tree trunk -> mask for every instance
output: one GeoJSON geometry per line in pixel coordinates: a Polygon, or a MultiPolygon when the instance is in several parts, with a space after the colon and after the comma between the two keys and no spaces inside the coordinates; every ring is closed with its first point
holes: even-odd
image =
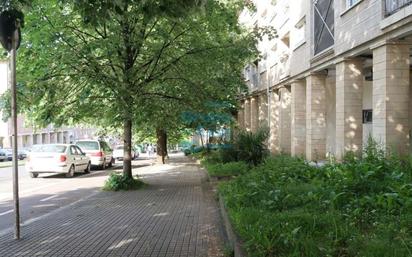
{"type": "Polygon", "coordinates": [[[199,134],[202,146],[202,148],[204,148],[204,144],[202,131],[200,130],[199,129],[199,134]]]}
{"type": "Polygon", "coordinates": [[[130,118],[126,118],[124,121],[124,134],[123,138],[124,142],[124,146],[123,165],[123,176],[127,177],[132,178],[131,154],[132,142],[132,122],[130,118]]]}
{"type": "Polygon", "coordinates": [[[163,129],[158,129],[160,128],[156,129],[157,141],[157,158],[159,163],[161,161],[162,164],[165,164],[165,158],[167,154],[167,135],[165,130],[163,129]]]}

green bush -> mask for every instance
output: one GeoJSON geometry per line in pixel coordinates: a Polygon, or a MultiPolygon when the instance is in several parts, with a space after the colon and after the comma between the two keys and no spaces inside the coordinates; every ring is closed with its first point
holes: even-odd
{"type": "Polygon", "coordinates": [[[237,152],[237,160],[246,162],[252,165],[257,165],[261,163],[269,154],[269,152],[265,143],[268,138],[269,134],[269,129],[261,128],[255,133],[244,131],[242,131],[238,134],[234,144],[235,149],[237,152]]]}
{"type": "Polygon", "coordinates": [[[103,190],[108,191],[130,190],[136,190],[141,188],[144,184],[140,179],[131,177],[126,177],[120,174],[112,173],[111,173],[109,177],[105,182],[104,187],[103,185],[103,190]]]}
{"type": "Polygon", "coordinates": [[[220,177],[235,176],[243,174],[249,169],[249,167],[246,163],[242,162],[232,162],[228,163],[223,163],[211,164],[207,165],[207,170],[210,176],[216,177],[220,177]]]}
{"type": "Polygon", "coordinates": [[[411,158],[401,158],[393,154],[386,156],[376,143],[370,142],[361,158],[349,154],[343,163],[331,163],[319,168],[309,166],[304,160],[287,156],[277,156],[269,158],[249,172],[219,186],[219,190],[228,209],[231,220],[236,230],[244,240],[249,256],[274,256],[285,257],[298,256],[313,257],[322,256],[397,257],[412,256],[412,193],[411,158]]]}

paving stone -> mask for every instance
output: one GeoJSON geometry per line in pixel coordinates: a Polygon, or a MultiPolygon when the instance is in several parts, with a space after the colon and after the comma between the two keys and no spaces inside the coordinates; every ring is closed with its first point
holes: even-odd
{"type": "Polygon", "coordinates": [[[166,165],[155,165],[139,169],[139,173],[148,186],[141,190],[128,192],[101,192],[64,210],[22,227],[23,238],[19,241],[13,240],[12,233],[0,237],[0,257],[32,256],[79,257],[84,256],[109,257],[126,256],[153,257],[180,256],[184,257],[223,256],[223,240],[221,223],[217,205],[212,192],[205,181],[205,174],[195,163],[182,156],[176,156],[166,165]]]}

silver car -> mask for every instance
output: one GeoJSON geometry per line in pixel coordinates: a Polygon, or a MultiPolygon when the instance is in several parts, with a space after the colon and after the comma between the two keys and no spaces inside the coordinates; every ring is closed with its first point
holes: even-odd
{"type": "MultiPolygon", "coordinates": [[[[113,158],[117,161],[121,161],[123,160],[124,152],[124,145],[119,145],[115,147],[113,151],[113,158]]],[[[132,160],[133,160],[139,157],[139,152],[135,150],[132,147],[131,154],[132,160]]]]}
{"type": "Polygon", "coordinates": [[[99,140],[80,140],[75,143],[75,144],[80,147],[85,154],[90,157],[92,166],[97,166],[101,168],[99,169],[106,169],[107,166],[111,167],[114,161],[113,155],[113,151],[105,141],[99,140]]]}

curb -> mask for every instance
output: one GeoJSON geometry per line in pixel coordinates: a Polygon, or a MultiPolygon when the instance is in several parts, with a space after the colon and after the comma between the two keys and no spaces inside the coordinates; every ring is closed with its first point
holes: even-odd
{"type": "Polygon", "coordinates": [[[229,216],[226,210],[225,204],[224,203],[223,198],[219,193],[219,204],[221,216],[223,220],[224,225],[226,232],[227,237],[229,241],[229,243],[232,248],[234,252],[234,257],[247,257],[246,251],[243,249],[243,245],[242,241],[238,235],[236,233],[233,228],[231,223],[230,222],[229,216]]]}
{"type": "MultiPolygon", "coordinates": [[[[219,205],[220,215],[222,219],[225,232],[225,240],[228,240],[229,245],[233,249],[234,257],[248,257],[248,256],[243,248],[243,242],[234,230],[229,218],[222,196],[218,193],[218,197],[219,205]]],[[[196,161],[196,164],[198,164],[200,169],[206,173],[206,180],[211,184],[212,188],[216,188],[217,183],[219,182],[218,178],[210,176],[206,168],[202,166],[200,160],[193,157],[191,158],[196,161]]]]}

